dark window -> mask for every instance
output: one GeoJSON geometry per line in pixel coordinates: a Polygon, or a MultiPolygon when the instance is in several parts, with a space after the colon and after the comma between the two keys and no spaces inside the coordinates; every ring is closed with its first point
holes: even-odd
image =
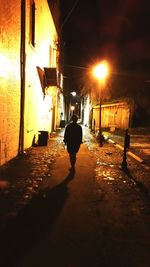
{"type": "Polygon", "coordinates": [[[32,0],[30,2],[30,42],[34,47],[35,45],[35,2],[32,0]]]}
{"type": "Polygon", "coordinates": [[[57,72],[56,68],[44,68],[45,76],[45,86],[57,86],[57,72]]]}

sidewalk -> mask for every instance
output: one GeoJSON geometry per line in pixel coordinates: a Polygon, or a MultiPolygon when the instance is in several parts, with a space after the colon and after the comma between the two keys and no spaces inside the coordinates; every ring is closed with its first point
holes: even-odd
{"type": "MultiPolygon", "coordinates": [[[[77,262],[81,260],[75,258],[78,253],[84,253],[73,247],[71,239],[76,236],[77,240],[81,238],[85,239],[85,245],[89,238],[89,224],[93,225],[92,218],[90,218],[90,210],[87,209],[93,190],[93,180],[95,161],[89,153],[87,146],[83,144],[77,157],[76,171],[74,175],[69,172],[70,164],[68,154],[63,145],[63,134],[62,130],[59,134],[53,135],[50,139],[47,147],[35,147],[28,151],[26,155],[9,163],[7,167],[2,170],[1,177],[9,185],[0,192],[1,220],[1,244],[0,248],[1,252],[1,266],[19,266],[17,267],[26,266],[39,266],[43,267],[50,266],[54,267],[73,266],[72,262],[77,262]],[[75,255],[72,255],[74,249],[75,249],[75,255]],[[37,240],[40,245],[36,246],[37,240]],[[33,252],[28,254],[28,250],[33,252]],[[54,247],[57,243],[57,249],[54,247]],[[25,260],[23,256],[25,252],[25,260]],[[40,243],[44,240],[43,244],[40,243]]],[[[82,256],[78,255],[79,259],[82,256]]]]}
{"type": "Polygon", "coordinates": [[[56,158],[63,149],[62,141],[58,136],[56,132],[50,136],[47,146],[39,146],[33,147],[27,150],[24,155],[19,156],[0,168],[0,217],[1,225],[5,225],[6,221],[16,216],[19,210],[31,200],[34,195],[40,193],[44,184],[45,185],[51,178],[51,172],[56,158]]]}
{"type": "MultiPolygon", "coordinates": [[[[63,144],[63,132],[62,130],[50,137],[47,147],[33,147],[22,157],[14,160],[5,168],[1,170],[1,181],[3,181],[3,188],[0,193],[1,243],[0,249],[1,253],[1,267],[70,267],[111,267],[109,266],[124,267],[148,267],[149,265],[140,265],[142,254],[146,262],[149,256],[149,243],[150,238],[148,229],[143,238],[143,231],[133,232],[139,228],[139,219],[144,230],[145,228],[145,221],[138,215],[137,224],[135,218],[140,198],[142,213],[144,205],[141,198],[136,190],[137,186],[134,181],[125,174],[120,168],[122,157],[120,150],[117,150],[113,145],[106,143],[100,148],[90,133],[88,128],[84,128],[84,141],[77,156],[76,171],[74,175],[69,173],[69,158],[63,144]],[[131,213],[125,210],[133,207],[131,213]],[[148,246],[143,246],[144,239],[148,246]],[[141,236],[136,239],[137,232],[141,236]],[[131,235],[134,241],[130,242],[131,235]],[[136,258],[133,252],[136,249],[136,258]],[[133,215],[133,223],[130,222],[133,215]]],[[[141,171],[141,167],[129,159],[128,163],[134,178],[140,179],[142,172],[145,180],[148,178],[148,173],[141,171]]]]}
{"type": "MultiPolygon", "coordinates": [[[[15,159],[10,162],[5,166],[0,168],[0,215],[1,225],[2,221],[5,226],[5,220],[10,217],[15,217],[17,213],[25,204],[29,202],[33,195],[39,193],[47,187],[47,184],[52,183],[52,170],[55,162],[57,158],[62,159],[63,164],[58,167],[58,172],[62,172],[61,168],[65,170],[64,177],[66,177],[68,172],[69,166],[69,160],[67,152],[64,148],[63,139],[63,128],[56,133],[52,134],[49,139],[48,146],[43,146],[33,147],[27,151],[24,155],[15,159]]],[[[91,135],[90,131],[87,127],[83,127],[84,131],[83,141],[86,144],[93,154],[95,161],[99,162],[99,156],[103,162],[107,162],[109,166],[109,164],[117,164],[119,168],[121,166],[122,160],[122,150],[115,148],[112,144],[104,143],[104,146],[100,148],[93,135],[91,135]]],[[[133,159],[128,156],[127,160],[129,169],[133,172],[133,176],[136,177],[137,181],[144,183],[146,187],[150,190],[149,174],[149,169],[150,168],[146,169],[140,164],[133,159]]],[[[86,168],[90,163],[90,159],[88,164],[85,160],[86,166],[80,166],[81,162],[79,158],[79,162],[77,161],[79,165],[78,169],[82,172],[82,176],[85,170],[86,172],[86,168]]],[[[82,145],[83,147],[79,154],[83,155],[81,152],[86,145],[82,145]]],[[[84,151],[84,158],[86,158],[86,154],[84,151]]]]}
{"type": "MultiPolygon", "coordinates": [[[[130,151],[140,158],[146,165],[150,167],[150,128],[134,128],[129,130],[130,140],[130,146],[129,151],[130,151]]],[[[120,134],[108,132],[104,132],[104,133],[108,139],[109,138],[117,144],[118,144],[122,147],[124,147],[124,134],[122,133],[120,134]]]]}

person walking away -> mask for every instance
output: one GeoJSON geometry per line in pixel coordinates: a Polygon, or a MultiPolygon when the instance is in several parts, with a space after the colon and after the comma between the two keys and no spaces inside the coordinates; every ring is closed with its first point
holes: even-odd
{"type": "Polygon", "coordinates": [[[69,169],[73,171],[75,170],[76,156],[76,155],[79,150],[80,146],[82,143],[82,127],[77,123],[78,119],[78,117],[74,114],[71,119],[71,122],[66,126],[64,134],[64,142],[67,147],[67,150],[69,154],[71,166],[71,169],[69,169]]]}

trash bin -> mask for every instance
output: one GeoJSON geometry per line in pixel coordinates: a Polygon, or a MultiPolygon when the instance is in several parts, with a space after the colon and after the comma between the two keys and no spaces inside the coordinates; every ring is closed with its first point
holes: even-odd
{"type": "Polygon", "coordinates": [[[61,128],[65,128],[65,123],[66,125],[65,120],[61,120],[60,122],[60,126],[61,128]]]}
{"type": "Polygon", "coordinates": [[[48,140],[48,131],[39,131],[38,141],[38,145],[41,146],[47,146],[48,140]]]}

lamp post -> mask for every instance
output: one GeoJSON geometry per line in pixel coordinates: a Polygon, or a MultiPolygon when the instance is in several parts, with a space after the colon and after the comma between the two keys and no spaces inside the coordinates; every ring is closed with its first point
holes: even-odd
{"type": "Polygon", "coordinates": [[[71,105],[70,109],[71,111],[71,115],[70,113],[71,116],[70,117],[74,114],[75,106],[71,105]]]}
{"type": "Polygon", "coordinates": [[[98,79],[99,85],[99,144],[101,148],[103,144],[102,143],[103,140],[102,135],[101,118],[101,114],[102,98],[102,94],[101,96],[102,91],[102,87],[103,83],[108,75],[108,63],[105,61],[103,61],[97,65],[93,68],[93,72],[94,76],[98,79]]]}

